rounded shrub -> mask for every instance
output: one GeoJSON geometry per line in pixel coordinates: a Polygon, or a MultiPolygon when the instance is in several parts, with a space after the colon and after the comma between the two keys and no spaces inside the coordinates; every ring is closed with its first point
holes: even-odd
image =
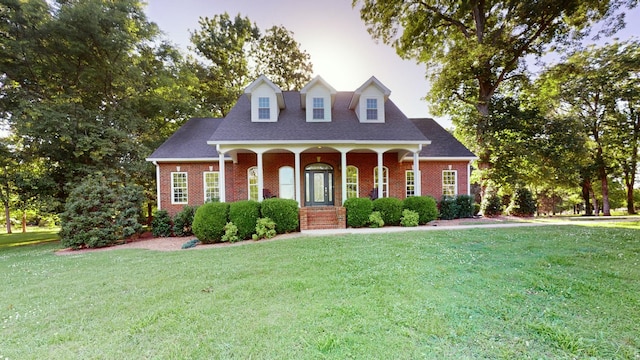
{"type": "Polygon", "coordinates": [[[166,237],[171,236],[172,230],[172,222],[170,216],[166,210],[159,210],[155,212],[151,225],[152,225],[152,233],[154,237],[166,237]]]}
{"type": "Polygon", "coordinates": [[[193,235],[192,229],[192,225],[194,217],[197,207],[185,205],[182,210],[175,215],[173,221],[173,232],[175,236],[188,236],[193,235]]]}
{"type": "Polygon", "coordinates": [[[264,238],[268,239],[273,238],[276,234],[276,229],[275,231],[276,226],[275,222],[268,218],[259,218],[256,224],[255,232],[252,236],[252,240],[259,240],[264,238]]]}
{"type": "Polygon", "coordinates": [[[232,203],[229,206],[229,221],[234,223],[238,230],[237,235],[240,240],[249,239],[255,232],[257,220],[260,218],[260,203],[252,200],[245,200],[232,203]]]}
{"type": "Polygon", "coordinates": [[[447,196],[443,196],[440,202],[439,208],[440,214],[440,218],[443,220],[451,220],[459,217],[459,210],[457,202],[455,197],[447,196]]]}
{"type": "Polygon", "coordinates": [[[419,224],[423,225],[438,218],[438,212],[436,200],[432,197],[428,196],[414,196],[408,197],[403,201],[403,208],[409,210],[417,212],[419,216],[419,224]]]}
{"type": "Polygon", "coordinates": [[[456,201],[458,209],[458,216],[456,217],[463,218],[469,218],[473,217],[474,213],[474,198],[469,195],[459,195],[456,197],[456,201]]]}
{"type": "Polygon", "coordinates": [[[346,210],[346,217],[347,225],[354,228],[363,227],[367,225],[369,220],[369,217],[373,211],[373,201],[369,198],[350,198],[345,201],[344,206],[346,210]]]}
{"type": "Polygon", "coordinates": [[[274,198],[262,200],[261,207],[261,211],[262,217],[269,218],[275,222],[276,226],[276,232],[279,234],[296,231],[299,227],[299,212],[297,200],[274,198]]]}
{"type": "Polygon", "coordinates": [[[483,216],[497,216],[502,214],[503,207],[501,198],[495,193],[490,193],[483,201],[481,205],[483,216]]]}
{"type": "Polygon", "coordinates": [[[389,197],[385,198],[379,198],[373,201],[373,211],[379,211],[381,215],[385,225],[398,226],[400,222],[402,215],[403,206],[402,201],[396,198],[389,197]]]}
{"type": "Polygon", "coordinates": [[[531,191],[525,188],[520,188],[516,190],[515,196],[512,199],[509,208],[509,214],[514,216],[525,217],[533,216],[535,214],[537,206],[536,202],[533,198],[531,191]]]}
{"type": "Polygon", "coordinates": [[[380,212],[378,211],[374,211],[370,214],[369,219],[369,226],[372,228],[377,228],[382,227],[386,224],[385,223],[380,212]]]}
{"type": "Polygon", "coordinates": [[[206,244],[220,242],[225,232],[224,228],[227,222],[228,218],[229,205],[226,203],[212,202],[210,203],[206,203],[198,208],[195,214],[192,228],[194,234],[202,243],[206,244]]]}
{"type": "Polygon", "coordinates": [[[419,214],[415,211],[407,209],[404,209],[402,213],[401,225],[407,227],[413,227],[418,226],[419,222],[419,214]]]}

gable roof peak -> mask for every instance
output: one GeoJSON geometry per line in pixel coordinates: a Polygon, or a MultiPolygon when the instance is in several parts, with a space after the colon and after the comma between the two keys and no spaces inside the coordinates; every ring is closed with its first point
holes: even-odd
{"type": "Polygon", "coordinates": [[[335,101],[335,96],[337,92],[333,87],[320,76],[319,75],[315,77],[300,90],[301,102],[303,108],[305,108],[306,102],[306,96],[308,91],[317,85],[321,85],[328,89],[331,99],[332,106],[335,101]]]}
{"type": "Polygon", "coordinates": [[[265,84],[273,90],[276,96],[279,108],[284,109],[285,107],[284,98],[282,94],[282,90],[265,75],[261,75],[245,88],[244,92],[250,100],[252,94],[256,88],[263,84],[265,84]]]}
{"type": "Polygon", "coordinates": [[[349,105],[349,109],[354,109],[357,105],[361,96],[362,92],[370,86],[374,86],[383,94],[385,103],[387,101],[390,95],[391,91],[374,76],[371,76],[368,80],[363,83],[359,88],[354,91],[353,96],[349,105]]]}

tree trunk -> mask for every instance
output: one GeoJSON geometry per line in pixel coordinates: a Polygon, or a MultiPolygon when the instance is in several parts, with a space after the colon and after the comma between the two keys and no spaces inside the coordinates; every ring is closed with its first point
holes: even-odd
{"type": "Polygon", "coordinates": [[[584,179],[582,182],[582,194],[585,205],[585,216],[593,216],[593,211],[592,207],[590,203],[591,185],[590,181],[588,179],[584,179]]]}
{"type": "Polygon", "coordinates": [[[595,216],[599,216],[599,213],[600,211],[598,202],[595,196],[595,192],[593,191],[591,191],[591,194],[593,201],[594,212],[595,216]]]}
{"type": "Polygon", "coordinates": [[[9,205],[6,201],[4,204],[5,209],[6,227],[7,234],[12,234],[11,227],[10,212],[9,205]]]}
{"type": "Polygon", "coordinates": [[[610,209],[609,199],[608,194],[608,183],[606,171],[602,165],[599,171],[600,172],[601,188],[603,201],[602,206],[603,216],[611,216],[610,209]]]}

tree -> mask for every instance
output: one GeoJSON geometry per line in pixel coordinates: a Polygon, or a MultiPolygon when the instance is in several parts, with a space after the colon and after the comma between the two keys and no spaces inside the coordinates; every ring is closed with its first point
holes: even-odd
{"type": "Polygon", "coordinates": [[[235,103],[246,86],[260,74],[266,75],[276,84],[287,91],[301,87],[311,79],[312,67],[309,56],[293,38],[293,33],[281,26],[275,26],[267,30],[263,37],[259,28],[247,17],[243,17],[239,14],[233,19],[226,13],[209,18],[199,18],[200,29],[191,33],[191,41],[194,45],[196,53],[207,61],[194,63],[200,82],[200,97],[214,116],[225,116],[235,103]]]}
{"type": "MultiPolygon", "coordinates": [[[[412,58],[426,65],[432,84],[430,95],[437,112],[444,113],[465,104],[474,107],[478,114],[474,118],[477,142],[484,146],[490,112],[489,107],[492,97],[503,83],[525,76],[524,58],[528,56],[540,56],[553,47],[565,45],[584,36],[592,24],[603,19],[610,20],[604,33],[611,33],[623,26],[623,16],[615,16],[615,11],[622,6],[635,6],[635,0],[541,1],[514,1],[480,0],[443,2],[435,0],[407,1],[353,0],[353,7],[362,2],[360,13],[372,36],[394,46],[398,54],[404,58],[412,58]]],[[[481,164],[489,165],[491,154],[485,147],[478,154],[481,164]]]]}

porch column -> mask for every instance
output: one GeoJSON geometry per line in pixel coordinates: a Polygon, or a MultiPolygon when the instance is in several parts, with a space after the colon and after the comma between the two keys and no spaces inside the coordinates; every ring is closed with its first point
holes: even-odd
{"type": "Polygon", "coordinates": [[[347,154],[345,150],[341,150],[341,183],[342,203],[343,205],[347,198],[347,190],[346,186],[347,180],[346,182],[347,172],[347,154]]]}
{"type": "Polygon", "coordinates": [[[470,174],[471,176],[471,161],[469,161],[467,165],[467,195],[471,195],[470,174]]]}
{"type": "Polygon", "coordinates": [[[260,201],[264,200],[263,193],[264,189],[263,168],[263,155],[262,151],[256,153],[257,155],[257,161],[258,189],[258,201],[260,201]]]}
{"type": "Polygon", "coordinates": [[[383,181],[383,152],[378,151],[380,152],[377,153],[378,157],[377,161],[378,165],[378,198],[380,198],[384,197],[384,190],[383,186],[384,182],[383,181]]]}
{"type": "Polygon", "coordinates": [[[301,191],[301,165],[301,158],[300,160],[301,152],[299,151],[295,151],[294,154],[295,163],[294,167],[295,167],[294,173],[295,173],[294,179],[295,189],[295,197],[298,202],[298,206],[301,208],[303,204],[302,202],[301,191]]]}
{"type": "Polygon", "coordinates": [[[162,210],[161,203],[161,189],[160,170],[160,166],[155,160],[153,163],[156,167],[156,186],[157,206],[158,210],[162,210]]]}
{"type": "Polygon", "coordinates": [[[419,165],[419,153],[420,152],[416,151],[413,154],[413,158],[414,186],[414,195],[417,196],[421,196],[421,177],[419,165]]]}
{"type": "Polygon", "coordinates": [[[224,153],[219,152],[219,201],[222,202],[226,202],[226,178],[224,153]]]}

